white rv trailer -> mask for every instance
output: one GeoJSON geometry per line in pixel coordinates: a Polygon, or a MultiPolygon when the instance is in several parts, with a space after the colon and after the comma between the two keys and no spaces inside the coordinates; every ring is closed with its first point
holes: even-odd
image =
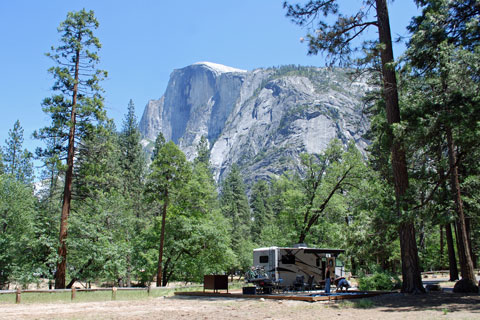
{"type": "Polygon", "coordinates": [[[253,254],[253,265],[256,267],[262,267],[265,271],[270,279],[281,282],[283,286],[291,286],[295,283],[297,276],[304,276],[305,282],[312,276],[315,284],[320,285],[325,283],[326,268],[330,265],[330,274],[332,280],[345,275],[343,263],[335,258],[346,250],[338,249],[312,248],[304,247],[267,247],[263,248],[254,249],[253,254]]]}

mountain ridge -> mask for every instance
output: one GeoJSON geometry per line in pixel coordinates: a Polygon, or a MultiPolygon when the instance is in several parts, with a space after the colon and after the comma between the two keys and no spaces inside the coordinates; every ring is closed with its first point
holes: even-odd
{"type": "Polygon", "coordinates": [[[370,124],[362,115],[363,105],[362,98],[370,88],[365,77],[352,81],[349,77],[349,70],[338,68],[327,68],[286,66],[248,71],[208,62],[200,62],[173,71],[164,94],[160,99],[148,101],[139,125],[147,149],[160,131],[169,140],[173,140],[185,153],[191,161],[196,155],[196,148],[202,136],[207,137],[211,153],[211,163],[216,181],[221,180],[232,164],[238,163],[247,181],[276,177],[284,171],[298,168],[301,152],[321,153],[332,138],[339,138],[345,144],[352,139],[362,151],[370,142],[362,137],[370,124]]]}

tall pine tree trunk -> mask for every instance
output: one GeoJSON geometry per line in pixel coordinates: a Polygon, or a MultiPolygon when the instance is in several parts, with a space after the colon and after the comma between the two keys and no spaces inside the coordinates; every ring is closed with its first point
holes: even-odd
{"type": "MultiPolygon", "coordinates": [[[[397,205],[397,213],[401,221],[398,229],[400,240],[402,267],[402,275],[403,279],[402,292],[407,293],[412,293],[425,292],[422,284],[419,263],[418,252],[415,235],[415,230],[413,222],[408,220],[403,220],[401,212],[407,209],[404,197],[408,187],[408,177],[405,152],[401,143],[395,140],[393,135],[390,131],[390,139],[393,140],[391,151],[391,156],[393,173],[397,205]]],[[[386,107],[387,121],[389,125],[400,122],[400,114],[398,98],[398,94],[395,70],[393,64],[394,60],[387,4],[387,0],[376,0],[377,19],[378,23],[379,39],[380,43],[384,46],[381,52],[381,59],[384,89],[384,96],[386,107]]]]}
{"type": "Polygon", "coordinates": [[[453,238],[451,226],[451,223],[447,223],[445,226],[447,242],[448,253],[449,261],[449,271],[450,277],[449,281],[455,281],[459,279],[457,264],[455,253],[453,238]]]}
{"type": "MultiPolygon", "coordinates": [[[[449,265],[449,269],[450,281],[455,281],[459,279],[455,250],[451,226],[452,226],[451,222],[445,223],[445,231],[447,246],[448,257],[449,265]]],[[[443,168],[440,164],[437,168],[439,175],[440,181],[442,181],[442,197],[445,202],[449,197],[449,193],[447,189],[446,176],[443,168]]],[[[440,144],[438,147],[437,154],[438,158],[436,163],[441,163],[443,156],[442,151],[442,147],[440,144]]]]}
{"type": "Polygon", "coordinates": [[[165,226],[166,222],[166,218],[168,203],[168,190],[165,191],[165,196],[163,205],[162,214],[161,234],[160,239],[159,254],[157,270],[157,275],[156,286],[158,287],[162,286],[162,278],[163,280],[162,271],[162,265],[164,246],[165,226]]]}
{"type": "Polygon", "coordinates": [[[439,266],[442,271],[444,268],[444,238],[443,225],[440,224],[439,229],[440,227],[440,261],[441,261],[439,266]]]}
{"type": "MultiPolygon", "coordinates": [[[[76,111],[77,98],[78,90],[79,70],[80,50],[77,48],[75,58],[75,68],[73,93],[71,113],[70,121],[71,121],[68,139],[67,168],[65,175],[65,182],[62,207],[60,228],[59,237],[59,246],[58,253],[60,260],[57,264],[57,270],[55,276],[55,289],[64,289],[65,285],[67,253],[67,248],[66,244],[68,229],[68,220],[70,209],[72,194],[72,189],[73,171],[75,147],[74,149],[75,139],[76,111]]],[[[79,43],[81,39],[80,34],[77,38],[79,43]]]]}
{"type": "Polygon", "coordinates": [[[470,254],[472,261],[474,269],[476,269],[477,268],[476,257],[475,253],[473,249],[472,239],[471,228],[472,220],[470,217],[466,216],[465,217],[465,221],[467,234],[467,238],[470,251],[470,254]]]}
{"type": "Polygon", "coordinates": [[[448,148],[449,162],[451,169],[451,176],[450,174],[453,195],[455,203],[455,208],[457,215],[457,237],[458,251],[460,263],[460,268],[462,279],[466,279],[476,285],[476,280],[474,272],[473,263],[470,251],[468,240],[467,230],[465,222],[465,217],[463,209],[463,204],[462,200],[458,172],[458,167],[454,142],[451,128],[447,124],[446,129],[447,142],[448,148]]]}

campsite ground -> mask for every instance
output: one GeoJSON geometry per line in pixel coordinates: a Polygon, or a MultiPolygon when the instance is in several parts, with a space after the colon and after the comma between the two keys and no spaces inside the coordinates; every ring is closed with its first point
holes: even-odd
{"type": "Polygon", "coordinates": [[[217,298],[164,297],[141,300],[97,302],[32,304],[8,305],[0,303],[0,319],[291,319],[330,319],[334,318],[355,319],[480,319],[480,295],[460,295],[449,292],[436,292],[418,296],[395,294],[376,297],[365,300],[354,300],[339,302],[313,302],[288,301],[217,298]]]}
{"type": "Polygon", "coordinates": [[[341,318],[350,320],[357,319],[480,319],[480,295],[453,294],[448,286],[442,285],[444,292],[433,292],[423,295],[405,295],[397,293],[379,296],[365,299],[349,300],[344,300],[340,302],[309,302],[277,300],[242,299],[203,297],[183,297],[173,296],[141,299],[137,300],[90,302],[56,302],[44,303],[0,304],[0,319],[174,319],[286,319],[293,320],[300,319],[304,320],[341,318]]]}

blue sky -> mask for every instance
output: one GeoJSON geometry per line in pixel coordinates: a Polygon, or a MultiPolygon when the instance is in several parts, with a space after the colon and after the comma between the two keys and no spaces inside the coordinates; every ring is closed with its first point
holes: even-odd
{"type": "MultiPolygon", "coordinates": [[[[109,77],[103,84],[108,115],[115,120],[119,129],[126,110],[129,99],[133,99],[139,119],[148,100],[159,98],[164,93],[171,71],[199,61],[209,61],[237,68],[251,70],[256,68],[292,64],[323,66],[322,56],[307,56],[306,44],[298,40],[307,32],[286,19],[281,0],[177,0],[173,1],[151,0],[126,1],[120,0],[14,0],[0,0],[0,25],[1,39],[0,62],[0,146],[5,146],[4,142],[15,121],[19,119],[24,131],[25,147],[32,151],[42,143],[31,138],[32,131],[49,124],[50,120],[41,110],[41,100],[51,95],[52,77],[46,70],[54,64],[44,55],[59,39],[57,28],[68,12],[83,9],[94,10],[101,27],[95,33],[103,45],[99,53],[101,61],[100,68],[108,71],[109,77]]],[[[390,16],[393,36],[407,35],[405,27],[417,10],[412,0],[398,0],[390,4],[390,16]]],[[[361,4],[361,0],[340,0],[346,9],[354,9],[361,4]]],[[[396,56],[403,50],[401,45],[396,47],[396,56]]]]}

